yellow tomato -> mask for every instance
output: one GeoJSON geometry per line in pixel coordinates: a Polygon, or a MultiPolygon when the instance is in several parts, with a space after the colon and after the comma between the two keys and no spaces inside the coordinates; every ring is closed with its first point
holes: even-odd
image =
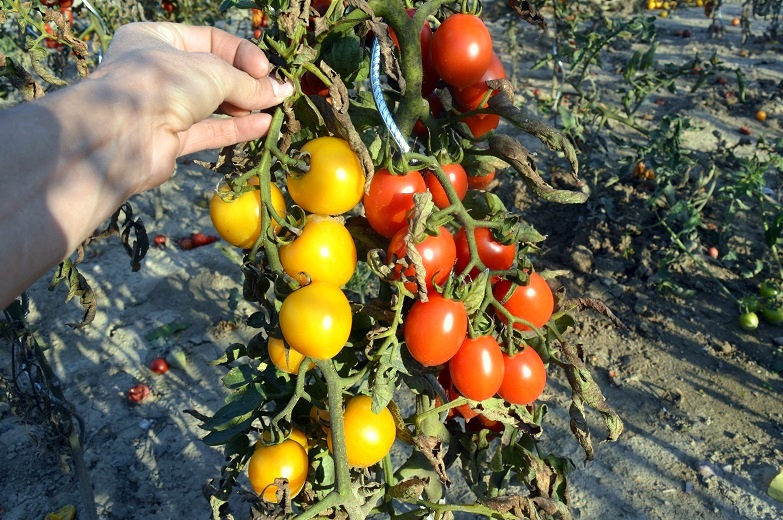
{"type": "MultiPolygon", "coordinates": [[[[287,348],[283,340],[278,338],[270,337],[268,341],[268,351],[271,361],[280,370],[292,374],[297,374],[301,364],[305,357],[299,352],[292,348],[287,348]]],[[[308,371],[315,365],[311,362],[308,371]]]]}
{"type": "Polygon", "coordinates": [[[279,312],[280,329],[289,346],[304,355],[316,359],[329,359],[338,354],[348,339],[352,323],[352,312],[347,298],[337,285],[324,282],[314,282],[293,292],[285,298],[279,312]]]}
{"type": "Polygon", "coordinates": [[[355,270],[357,262],[356,248],[352,236],[340,221],[332,217],[319,215],[308,215],[301,234],[291,243],[280,247],[279,252],[280,260],[286,273],[295,278],[302,284],[307,283],[307,277],[302,273],[307,273],[312,281],[322,281],[341,286],[348,282],[355,270]]]}
{"type": "Polygon", "coordinates": [[[284,478],[288,480],[291,497],[296,496],[302,489],[306,480],[309,464],[307,453],[304,447],[295,440],[289,438],[276,445],[266,446],[259,442],[248,464],[248,475],[252,486],[255,492],[268,502],[277,503],[276,495],[278,488],[274,483],[275,478],[284,478]]]}
{"type": "MultiPolygon", "coordinates": [[[[227,185],[222,185],[211,198],[210,205],[210,215],[213,225],[220,236],[232,245],[246,249],[252,247],[260,235],[262,228],[262,204],[259,190],[255,189],[235,196],[227,185]]],[[[271,201],[275,212],[283,218],[286,214],[285,202],[281,190],[274,184],[270,184],[271,201]]],[[[249,181],[249,185],[258,185],[258,179],[254,178],[249,181]]],[[[274,232],[279,232],[280,226],[276,224],[274,232]]]]}
{"type": "MultiPolygon", "coordinates": [[[[350,466],[360,468],[372,466],[382,460],[389,452],[396,437],[396,426],[392,415],[388,408],[382,408],[378,414],[372,413],[372,397],[360,395],[350,399],[345,407],[344,416],[344,426],[347,461],[350,466]]],[[[332,442],[330,433],[327,437],[328,446],[332,451],[332,442]]]]}
{"type": "Polygon", "coordinates": [[[344,213],[352,209],[362,198],[364,192],[365,176],[360,159],[345,140],[334,137],[321,137],[310,141],[303,146],[301,152],[309,154],[310,166],[308,172],[300,174],[293,171],[287,178],[287,187],[292,199],[307,212],[325,215],[334,215],[344,213]]]}
{"type": "MultiPolygon", "coordinates": [[[[309,451],[309,442],[305,434],[300,430],[293,427],[287,439],[294,440],[303,447],[305,451],[309,451]]],[[[267,430],[263,432],[262,437],[265,442],[269,442],[272,437],[270,431],[267,430]]]]}

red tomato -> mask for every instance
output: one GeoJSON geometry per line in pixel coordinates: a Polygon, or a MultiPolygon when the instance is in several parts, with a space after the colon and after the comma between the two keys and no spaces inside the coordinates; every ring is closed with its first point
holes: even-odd
{"type": "MultiPolygon", "coordinates": [[[[434,290],[434,284],[442,285],[448,277],[456,260],[456,249],[452,235],[445,226],[441,226],[437,236],[427,236],[423,241],[416,245],[416,249],[421,256],[422,261],[425,271],[425,275],[428,293],[432,294],[434,290]]],[[[407,250],[404,240],[408,228],[402,228],[392,237],[389,247],[387,256],[390,261],[393,257],[400,258],[405,257],[407,250]]],[[[414,266],[411,264],[404,272],[405,277],[412,281],[405,283],[405,288],[416,294],[417,288],[414,280],[415,276],[414,266]]],[[[395,272],[399,277],[402,268],[399,264],[395,268],[395,272]]]]}
{"type": "Polygon", "coordinates": [[[128,389],[127,398],[129,402],[134,403],[140,403],[146,399],[151,395],[151,391],[147,385],[140,383],[128,389]]]}
{"type": "MultiPolygon", "coordinates": [[[[455,191],[460,201],[462,200],[467,192],[467,174],[463,167],[457,163],[441,165],[455,191]]],[[[451,205],[445,190],[434,173],[428,171],[424,175],[425,184],[431,193],[435,204],[438,208],[443,209],[451,205]]]]}
{"type": "MultiPolygon", "coordinates": [[[[450,403],[456,399],[463,397],[454,387],[452,383],[449,368],[447,367],[439,372],[438,376],[438,380],[446,392],[447,397],[450,403]]],[[[458,413],[467,421],[477,416],[479,414],[468,404],[463,404],[452,408],[448,410],[447,419],[454,417],[458,413]]],[[[438,402],[439,398],[435,400],[438,402]]]]}
{"type": "MultiPolygon", "coordinates": [[[[545,280],[536,273],[530,273],[529,284],[525,286],[517,286],[508,300],[502,304],[513,316],[528,321],[536,327],[541,327],[549,320],[553,313],[554,307],[554,299],[551,289],[545,280]]],[[[493,287],[493,295],[499,302],[503,300],[511,288],[512,284],[509,280],[502,280],[493,287]]],[[[515,322],[513,327],[519,330],[531,330],[530,327],[520,322],[515,322]]],[[[500,313],[496,311],[498,317],[504,324],[508,320],[500,313]]]]}
{"type": "Polygon", "coordinates": [[[493,171],[488,174],[479,176],[468,176],[468,185],[469,189],[482,190],[486,189],[495,178],[495,171],[493,171]]]}
{"type": "Polygon", "coordinates": [[[466,87],[480,80],[489,67],[492,57],[492,40],[489,32],[481,19],[474,15],[457,13],[450,16],[440,25],[433,37],[431,48],[431,55],[435,69],[441,78],[450,85],[457,88],[466,87]]]}
{"type": "Polygon", "coordinates": [[[210,239],[204,234],[199,232],[192,234],[191,239],[193,247],[200,247],[208,244],[210,239]]]}
{"type": "Polygon", "coordinates": [[[180,245],[183,250],[189,250],[193,248],[193,242],[191,238],[187,237],[182,239],[181,238],[180,245]]]}
{"type": "Polygon", "coordinates": [[[167,241],[167,239],[165,235],[159,234],[153,238],[153,244],[158,247],[162,247],[166,245],[167,241]]]}
{"type": "Polygon", "coordinates": [[[366,216],[372,228],[383,236],[390,238],[399,230],[407,226],[407,214],[414,207],[413,194],[426,191],[427,187],[421,174],[417,171],[412,171],[405,175],[394,175],[384,168],[375,173],[370,184],[369,190],[363,197],[364,207],[366,216]]]}
{"type": "Polygon", "coordinates": [[[424,366],[434,366],[442,364],[450,360],[459,349],[467,334],[467,314],[464,304],[458,301],[447,299],[437,293],[433,293],[428,296],[428,302],[418,300],[413,304],[404,321],[404,336],[407,347],[412,356],[424,366]]]}
{"type": "MultiPolygon", "coordinates": [[[[494,270],[507,270],[511,268],[516,257],[517,248],[515,244],[504,245],[495,240],[490,229],[483,227],[476,227],[474,231],[478,257],[487,269],[494,270]]],[[[454,236],[457,253],[455,272],[461,274],[470,262],[470,252],[467,234],[463,227],[454,236]]],[[[470,271],[471,278],[475,278],[479,273],[479,269],[475,268],[470,271]]]]}
{"type": "MultiPolygon", "coordinates": [[[[453,89],[454,98],[458,107],[464,111],[474,110],[478,108],[481,101],[489,89],[486,81],[506,78],[505,70],[501,61],[497,54],[493,52],[490,66],[479,81],[466,87],[453,89]]],[[[498,91],[494,91],[491,95],[495,95],[498,91]]],[[[487,107],[486,103],[481,107],[487,107]]]]}
{"type": "Polygon", "coordinates": [[[529,346],[513,356],[503,354],[505,371],[503,381],[497,394],[510,403],[521,405],[528,405],[537,399],[543,391],[546,383],[546,369],[543,362],[538,354],[533,348],[529,346]]]}
{"type": "Polygon", "coordinates": [[[492,130],[496,129],[498,127],[500,120],[500,116],[496,114],[477,114],[475,115],[466,117],[461,120],[468,126],[470,131],[474,138],[480,138],[492,130]]]}
{"type": "Polygon", "coordinates": [[[162,374],[166,373],[169,369],[169,365],[167,361],[162,357],[158,357],[153,360],[150,364],[150,370],[155,373],[162,374]]]}
{"type": "Polygon", "coordinates": [[[302,91],[305,95],[317,95],[323,97],[327,97],[329,94],[328,86],[319,78],[311,72],[307,71],[303,75],[300,80],[300,83],[302,91]]]}
{"type": "Polygon", "coordinates": [[[480,401],[490,398],[497,393],[503,381],[504,375],[504,365],[503,354],[497,341],[491,336],[485,335],[474,339],[468,338],[464,341],[459,350],[449,362],[449,370],[452,382],[456,390],[469,399],[480,401]]]}

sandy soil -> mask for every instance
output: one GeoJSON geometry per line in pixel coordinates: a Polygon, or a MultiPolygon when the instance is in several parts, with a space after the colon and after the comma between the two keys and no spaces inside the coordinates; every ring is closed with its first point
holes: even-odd
{"type": "MultiPolygon", "coordinates": [[[[774,519],[783,517],[783,505],[766,495],[767,486],[783,465],[783,366],[783,329],[764,325],[751,335],[736,327],[736,308],[703,275],[686,265],[678,281],[696,294],[684,299],[657,290],[649,269],[657,250],[646,234],[630,237],[622,231],[627,224],[645,221],[645,188],[623,177],[623,182],[597,190],[587,205],[555,209],[534,201],[518,180],[501,179],[495,186],[549,237],[540,260],[545,267],[570,269],[574,273],[559,280],[571,294],[602,298],[630,328],[620,332],[600,316],[584,314],[572,338],[586,347],[592,368],[608,399],[625,421],[626,431],[618,442],[598,445],[595,460],[583,465],[583,454],[568,430],[569,389],[562,374],[553,374],[543,398],[551,410],[543,441],[545,449],[574,458],[569,490],[576,519],[671,519],[675,518],[774,519]],[[622,256],[628,245],[648,255],[622,256]]],[[[253,332],[241,323],[253,310],[241,300],[233,307],[241,283],[236,254],[222,243],[186,251],[173,246],[151,249],[140,272],[131,272],[126,254],[115,240],[92,245],[82,270],[102,299],[94,324],[76,331],[65,325],[82,317],[77,303],[63,304],[65,288],[47,291],[49,276],[31,287],[33,310],[30,319],[69,400],[85,422],[86,461],[102,519],[208,518],[209,508],[202,487],[221,473],[222,453],[201,443],[197,422],[182,410],[216,411],[226,394],[219,381],[223,371],[208,364],[233,341],[246,341],[253,332]],[[162,376],[147,369],[152,358],[182,352],[188,362],[162,376]],[[151,387],[152,397],[141,405],[130,405],[125,397],[128,389],[139,381],[151,387]],[[179,332],[155,339],[149,337],[162,326],[172,326],[179,332]]],[[[26,427],[0,402],[0,518],[10,520],[38,518],[69,503],[81,510],[78,482],[51,450],[38,427],[26,427]]],[[[659,24],[661,60],[677,61],[718,51],[719,57],[748,71],[749,88],[762,95],[783,81],[781,45],[750,41],[748,57],[740,57],[739,30],[729,26],[723,39],[708,38],[707,21],[697,8],[679,10],[659,24]],[[690,27],[694,36],[685,43],[674,31],[690,27]]],[[[173,180],[156,192],[136,197],[133,203],[151,235],[166,234],[172,242],[195,231],[212,232],[205,203],[215,175],[183,159],[173,180]],[[163,213],[155,218],[158,202],[163,213]]],[[[780,136],[783,111],[780,95],[765,107],[771,116],[764,125],[752,118],[758,106],[719,104],[720,86],[710,86],[697,96],[666,95],[667,103],[643,108],[653,118],[682,109],[705,126],[689,135],[690,147],[709,149],[713,128],[737,142],[739,123],[750,126],[754,135],[780,136]]],[[[519,67],[521,89],[548,88],[546,72],[526,73],[536,52],[547,52],[552,42],[536,35],[529,42],[531,54],[519,67]]],[[[715,273],[734,289],[749,291],[754,287],[715,262],[715,273]]],[[[631,48],[616,52],[604,71],[628,58],[631,48]]],[[[2,349],[0,369],[7,377],[10,364],[7,348],[2,349]]],[[[729,4],[723,13],[727,20],[740,12],[738,4],[729,4]]],[[[592,414],[594,439],[602,439],[602,427],[592,414]]],[[[549,152],[539,150],[545,164],[549,152]]],[[[753,28],[760,35],[763,21],[753,28]]]]}

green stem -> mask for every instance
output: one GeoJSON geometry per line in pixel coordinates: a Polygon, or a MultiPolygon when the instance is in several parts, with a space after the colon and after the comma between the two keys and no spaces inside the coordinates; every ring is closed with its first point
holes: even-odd
{"type": "MultiPolygon", "coordinates": [[[[758,190],[757,195],[760,211],[765,240],[769,232],[769,225],[766,217],[764,200],[762,191],[758,190]]],[[[778,277],[783,280],[783,267],[776,244],[769,245],[771,251],[779,272],[778,277]]]]}

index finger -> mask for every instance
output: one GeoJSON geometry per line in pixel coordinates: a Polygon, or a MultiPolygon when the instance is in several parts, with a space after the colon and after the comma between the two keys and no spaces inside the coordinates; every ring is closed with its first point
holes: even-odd
{"type": "Polygon", "coordinates": [[[216,55],[236,68],[245,72],[254,78],[258,79],[268,76],[271,68],[270,63],[263,51],[247,40],[214,27],[167,23],[159,25],[169,31],[168,37],[169,41],[174,47],[187,52],[204,52],[216,55]]]}

